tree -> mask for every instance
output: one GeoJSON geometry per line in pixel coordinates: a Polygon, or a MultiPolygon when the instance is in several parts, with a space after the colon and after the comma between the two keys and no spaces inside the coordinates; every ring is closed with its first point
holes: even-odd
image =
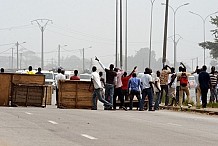
{"type": "Polygon", "coordinates": [[[199,43],[199,47],[200,46],[204,48],[205,46],[205,48],[210,50],[210,53],[214,59],[217,59],[218,57],[218,16],[217,16],[214,18],[211,17],[211,24],[215,25],[216,27],[215,29],[211,31],[214,36],[215,37],[214,42],[212,42],[208,41],[204,43],[205,42],[199,43]]]}

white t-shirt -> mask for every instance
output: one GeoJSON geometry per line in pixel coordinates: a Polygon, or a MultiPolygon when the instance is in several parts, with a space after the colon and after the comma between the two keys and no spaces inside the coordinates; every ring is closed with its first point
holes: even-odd
{"type": "Polygon", "coordinates": [[[65,75],[61,74],[63,73],[58,73],[55,77],[55,82],[58,89],[58,81],[61,80],[65,80],[65,75]]]}
{"type": "MultiPolygon", "coordinates": [[[[177,82],[177,77],[174,79],[174,82],[172,83],[171,88],[176,88],[177,85],[176,81],[177,82]]],[[[176,73],[173,73],[173,74],[169,74],[169,79],[168,79],[168,83],[170,83],[171,81],[172,76],[174,74],[176,75],[176,73]]],[[[179,82],[180,82],[180,81],[179,82]]],[[[180,83],[179,84],[180,84],[180,83]]]]}
{"type": "Polygon", "coordinates": [[[95,89],[102,88],[103,88],[101,84],[100,77],[98,73],[96,72],[92,72],[91,74],[92,76],[91,77],[93,81],[94,87],[95,89]]]}
{"type": "Polygon", "coordinates": [[[157,87],[154,85],[154,92],[161,92],[156,88],[158,87],[161,91],[160,80],[160,78],[158,77],[156,77],[154,81],[155,82],[157,82],[157,87]]]}
{"type": "Polygon", "coordinates": [[[144,74],[141,79],[142,85],[142,89],[150,88],[151,86],[150,87],[150,82],[152,82],[152,76],[148,74],[144,74]]]}

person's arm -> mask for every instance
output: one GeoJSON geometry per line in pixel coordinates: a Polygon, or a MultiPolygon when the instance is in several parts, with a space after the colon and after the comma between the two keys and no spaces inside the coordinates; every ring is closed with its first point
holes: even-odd
{"type": "Polygon", "coordinates": [[[132,76],[132,74],[136,71],[137,67],[138,66],[135,66],[131,73],[127,76],[130,77],[128,76],[132,76]]]}
{"type": "Polygon", "coordinates": [[[91,83],[90,81],[89,89],[87,90],[91,91],[91,87],[93,84],[93,79],[91,77],[91,83]]]}
{"type": "Polygon", "coordinates": [[[186,67],[181,61],[180,63],[183,67],[184,68],[186,69],[186,67]]]}
{"type": "Polygon", "coordinates": [[[156,79],[154,84],[155,86],[159,91],[160,93],[161,90],[161,88],[160,90],[157,84],[158,81],[156,79]]]}
{"type": "Polygon", "coordinates": [[[100,61],[97,57],[96,58],[95,56],[95,60],[98,61],[98,62],[103,69],[104,71],[106,68],[100,61]]]}
{"type": "Polygon", "coordinates": [[[171,81],[170,81],[169,85],[171,88],[172,83],[175,81],[176,75],[177,74],[173,74],[171,77],[171,81]]]}

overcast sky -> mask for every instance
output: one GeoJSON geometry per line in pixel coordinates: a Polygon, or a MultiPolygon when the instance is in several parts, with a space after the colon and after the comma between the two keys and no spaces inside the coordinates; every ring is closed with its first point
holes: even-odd
{"type": "MultiPolygon", "coordinates": [[[[27,49],[37,52],[40,58],[41,48],[41,33],[39,28],[36,23],[31,24],[32,20],[44,18],[53,20],[53,24],[49,23],[44,32],[44,40],[45,64],[49,62],[52,58],[57,60],[57,53],[58,45],[69,45],[62,48],[61,56],[68,56],[75,55],[82,57],[80,49],[85,48],[85,58],[94,58],[95,55],[99,57],[106,65],[114,62],[115,46],[115,0],[0,0],[1,3],[0,8],[1,11],[0,16],[0,45],[5,44],[19,42],[26,42],[27,43],[22,45],[27,49]],[[87,47],[92,46],[92,48],[87,47]]],[[[179,34],[183,38],[179,40],[177,48],[177,60],[191,64],[191,59],[194,58],[199,57],[199,65],[203,65],[203,50],[198,45],[198,43],[203,41],[203,21],[197,16],[188,12],[192,11],[197,13],[204,17],[214,12],[218,11],[218,0],[169,0],[172,7],[175,8],[185,3],[190,3],[189,5],[179,8],[176,14],[176,34],[179,34]]],[[[149,47],[150,12],[151,6],[150,0],[128,0],[128,54],[133,55],[141,48],[149,47]]],[[[165,7],[160,4],[166,1],[164,0],[156,0],[154,4],[153,15],[153,27],[152,48],[156,53],[156,58],[162,57],[163,35],[164,17],[165,7]]],[[[167,59],[173,62],[173,42],[171,38],[168,38],[167,59]]],[[[173,11],[169,8],[169,17],[168,36],[173,36],[173,11]]],[[[206,24],[206,40],[212,41],[213,37],[209,31],[215,28],[210,23],[208,18],[206,24]]],[[[14,45],[0,46],[0,52],[8,49],[14,45]]],[[[206,63],[209,64],[210,58],[207,50],[206,63]]],[[[10,51],[3,54],[1,52],[0,56],[10,56],[10,51]]]]}

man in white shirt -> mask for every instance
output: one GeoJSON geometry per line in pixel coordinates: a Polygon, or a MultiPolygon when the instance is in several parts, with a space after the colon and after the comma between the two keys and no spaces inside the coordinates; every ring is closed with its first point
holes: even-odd
{"type": "Polygon", "coordinates": [[[150,70],[151,69],[147,68],[145,69],[145,73],[141,79],[142,87],[141,86],[142,92],[142,96],[140,108],[139,110],[142,111],[144,110],[144,101],[146,96],[148,96],[149,104],[149,111],[155,111],[152,109],[153,105],[153,87],[152,82],[153,84],[152,77],[150,74],[150,70]]]}
{"type": "Polygon", "coordinates": [[[59,89],[58,88],[58,84],[59,80],[65,80],[65,75],[64,75],[60,72],[62,71],[59,67],[58,69],[58,73],[55,77],[56,91],[56,105],[59,106],[58,99],[58,93],[59,89]]]}
{"type": "MultiPolygon", "coordinates": [[[[109,109],[109,107],[110,109],[113,105],[105,100],[103,96],[105,94],[101,93],[103,92],[103,87],[102,87],[99,74],[95,71],[98,69],[94,66],[92,67],[92,71],[93,71],[91,75],[92,75],[91,79],[91,83],[93,83],[94,87],[93,97],[92,99],[93,105],[92,110],[97,110],[97,96],[99,100],[99,101],[105,104],[104,105],[104,106],[109,109]]],[[[91,85],[90,83],[89,90],[90,90],[91,85]]]]}

